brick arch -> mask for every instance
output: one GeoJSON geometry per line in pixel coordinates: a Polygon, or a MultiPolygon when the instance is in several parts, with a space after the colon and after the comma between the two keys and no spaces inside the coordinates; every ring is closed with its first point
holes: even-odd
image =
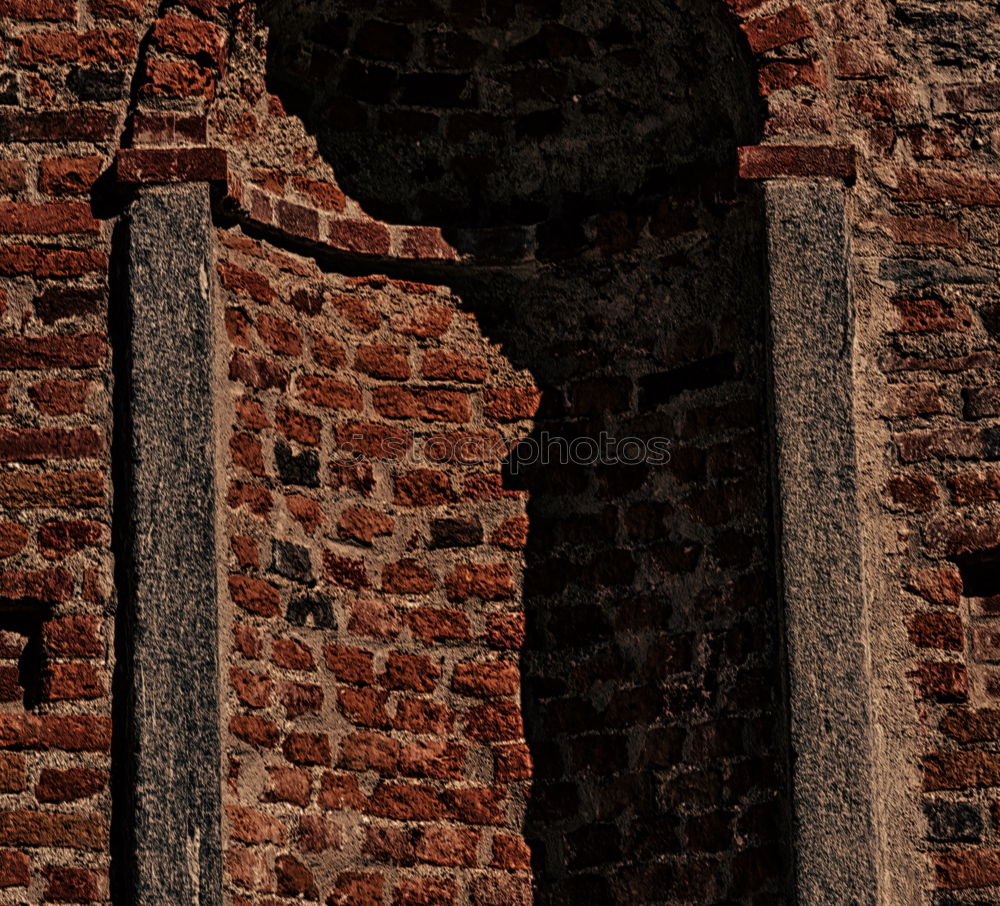
{"type": "MultiPolygon", "coordinates": [[[[507,232],[499,238],[475,239],[458,249],[435,227],[383,223],[350,203],[334,180],[326,185],[276,190],[271,185],[255,185],[243,162],[218,146],[241,130],[253,131],[264,118],[286,118],[282,103],[259,86],[245,90],[246,110],[227,137],[212,135],[218,88],[226,76],[230,52],[238,43],[252,40],[255,24],[254,3],[241,0],[166,0],[143,43],[117,174],[119,182],[128,185],[208,180],[225,185],[225,203],[231,212],[253,225],[326,246],[338,253],[386,259],[445,261],[467,256],[517,259],[539,247],[538,227],[507,232]]],[[[825,52],[829,43],[812,13],[799,4],[727,0],[726,7],[756,70],[758,95],[765,106],[761,143],[739,148],[738,171],[742,178],[829,177],[854,181],[854,149],[825,144],[830,129],[829,70],[825,52]]],[[[629,211],[620,211],[582,225],[595,238],[623,218],[635,220],[629,211]]]]}

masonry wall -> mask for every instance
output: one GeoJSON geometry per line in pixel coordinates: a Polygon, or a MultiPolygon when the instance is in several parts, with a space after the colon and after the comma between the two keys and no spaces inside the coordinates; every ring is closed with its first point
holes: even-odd
{"type": "MultiPolygon", "coordinates": [[[[352,139],[320,134],[316,100],[295,102],[273,61],[296,56],[296,39],[267,5],[259,14],[275,28],[270,49],[245,5],[203,0],[160,6],[135,0],[0,0],[4,68],[0,80],[0,367],[3,371],[0,573],[0,902],[107,902],[118,820],[109,777],[122,677],[116,678],[112,365],[118,357],[113,230],[135,182],[219,174],[215,169],[112,171],[117,148],[216,146],[230,153],[230,179],[218,188],[222,263],[274,284],[266,302],[220,276],[237,363],[230,388],[233,467],[226,484],[234,592],[222,605],[232,625],[227,694],[227,888],[234,903],[343,895],[341,871],[383,876],[386,903],[443,877],[459,898],[533,876],[556,902],[578,883],[640,900],[774,902],[783,897],[779,688],[770,669],[779,637],[769,584],[759,323],[765,300],[729,292],[756,259],[752,201],[715,213],[716,188],[703,188],[691,206],[642,209],[633,186],[603,178],[604,196],[566,203],[559,141],[604,133],[543,96],[537,60],[558,47],[567,99],[606,65],[556,4],[484,22],[477,10],[397,5],[338,13],[346,26],[314,73],[365,114],[352,139]],[[468,474],[489,470],[495,491],[499,467],[436,465],[454,496],[441,511],[397,503],[392,467],[371,488],[362,470],[331,470],[337,426],[350,416],[428,432],[456,405],[485,420],[489,382],[426,377],[425,354],[456,347],[522,386],[536,383],[566,407],[488,426],[505,436],[555,426],[664,426],[676,444],[661,477],[556,471],[494,500],[467,497],[468,474]],[[536,285],[454,284],[441,263],[473,252],[505,266],[569,248],[653,259],[669,247],[661,347],[642,347],[651,308],[624,277],[619,323],[581,289],[596,273],[562,264],[536,285]],[[505,231],[476,232],[456,172],[482,179],[497,159],[460,160],[495,124],[452,146],[454,122],[473,113],[514,117],[513,141],[549,149],[539,178],[522,183],[547,199],[541,212],[494,193],[485,207],[505,231]],[[516,728],[518,703],[538,789],[605,803],[610,811],[553,815],[515,804],[532,784],[512,761],[509,786],[498,787],[493,750],[522,742],[482,738],[469,714],[503,714],[516,728]],[[456,109],[442,112],[412,75],[456,75],[462,45],[473,48],[468,85],[534,68],[514,105],[471,112],[455,78],[456,109]],[[510,566],[509,598],[449,600],[448,577],[463,562],[510,566]],[[555,326],[614,356],[620,372],[588,359],[585,379],[544,369],[580,352],[534,345],[555,326]],[[397,334],[390,313],[430,297],[453,317],[441,337],[397,334]],[[450,735],[414,734],[393,724],[406,697],[456,711],[450,735]],[[428,608],[467,614],[471,637],[424,641],[402,617],[428,608]],[[483,50],[516,19],[537,24],[541,43],[495,64],[483,50]],[[327,408],[300,396],[305,375],[345,384],[360,394],[360,410],[327,408]],[[434,518],[478,518],[484,530],[477,547],[432,547],[434,518]],[[443,742],[479,754],[425,778],[406,747],[443,742]],[[502,814],[482,822],[456,810],[454,789],[506,789],[502,814]],[[437,287],[430,294],[356,278],[387,271],[385,259],[434,261],[433,272],[396,277],[437,287]],[[486,615],[531,613],[523,649],[494,647],[486,615]],[[496,697],[454,687],[458,663],[496,663],[496,697]],[[409,797],[349,799],[358,790],[426,787],[427,820],[398,811],[409,797]],[[395,173],[416,140],[428,141],[429,115],[441,169],[395,173]],[[358,355],[375,342],[403,349],[386,360],[407,378],[358,368],[358,355]],[[645,379],[707,360],[710,386],[673,385],[645,379]],[[394,521],[390,534],[358,538],[343,515],[352,506],[376,511],[357,531],[394,521]],[[512,313],[515,294],[550,300],[539,325],[512,313]],[[350,321],[332,299],[361,297],[380,322],[350,321]],[[493,541],[503,521],[528,517],[523,546],[493,541]],[[351,700],[386,704],[385,718],[353,720],[342,708],[351,700]],[[369,182],[357,147],[394,148],[369,182]],[[299,283],[328,300],[316,315],[293,305],[299,283]],[[443,658],[442,673],[404,671],[410,657],[443,658]],[[345,47],[366,79],[340,81],[345,47]],[[376,409],[376,390],[405,409],[406,420],[376,409]],[[423,390],[459,394],[431,414],[423,390]],[[575,764],[601,756],[616,769],[577,773],[575,764]],[[337,629],[313,625],[326,594],[337,629]],[[300,484],[316,450],[320,487],[300,484]],[[409,194],[417,177],[436,187],[418,203],[409,194]],[[447,57],[432,57],[429,33],[442,34],[447,57]],[[644,877],[627,876],[629,864],[664,866],[644,877]],[[442,210],[465,212],[441,235],[442,210]],[[563,495],[587,512],[566,521],[563,495]],[[302,572],[298,547],[308,550],[313,586],[302,572]],[[343,255],[376,260],[346,269],[343,255]],[[723,300],[689,312],[689,299],[723,300]]],[[[1000,782],[994,629],[996,524],[995,426],[997,137],[996,12],[986,4],[846,2],[733,4],[757,73],[763,152],[743,158],[743,176],[851,176],[849,166],[817,148],[856,147],[857,179],[849,188],[857,316],[856,375],[879,754],[885,896],[889,902],[974,903],[996,899],[1000,873],[994,798],[1000,782]]],[[[715,130],[722,164],[760,137],[748,129],[715,130]]],[[[662,198],[678,196],[678,183],[652,181],[662,198]]],[[[633,31],[608,46],[626,60],[633,31]]],[[[672,49],[687,46],[668,26],[672,49]]]]}

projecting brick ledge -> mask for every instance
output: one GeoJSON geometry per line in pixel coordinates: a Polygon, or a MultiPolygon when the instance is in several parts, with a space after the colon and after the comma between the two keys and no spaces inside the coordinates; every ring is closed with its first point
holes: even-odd
{"type": "Polygon", "coordinates": [[[741,146],[738,151],[739,175],[746,179],[763,179],[797,177],[831,177],[853,182],[856,175],[856,152],[854,147],[770,145],[741,146]]]}
{"type": "Polygon", "coordinates": [[[124,149],[119,151],[116,158],[118,183],[137,185],[195,182],[225,182],[228,174],[228,161],[226,152],[220,148],[198,147],[177,149],[124,149]]]}

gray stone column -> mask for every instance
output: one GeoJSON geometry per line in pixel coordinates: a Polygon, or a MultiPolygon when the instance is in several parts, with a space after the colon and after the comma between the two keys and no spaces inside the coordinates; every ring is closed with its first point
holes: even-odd
{"type": "Polygon", "coordinates": [[[871,674],[868,618],[863,581],[853,402],[852,348],[853,328],[842,184],[831,180],[771,180],[765,184],[770,278],[770,330],[776,450],[780,582],[786,623],[793,793],[793,842],[798,906],[873,906],[878,902],[871,674]]]}
{"type": "Polygon", "coordinates": [[[213,232],[207,183],[141,189],[128,217],[128,268],[129,316],[126,370],[130,460],[125,548],[128,571],[128,639],[131,679],[129,742],[131,749],[130,903],[140,906],[221,906],[221,806],[215,500],[215,450],[213,412],[213,232]]]}

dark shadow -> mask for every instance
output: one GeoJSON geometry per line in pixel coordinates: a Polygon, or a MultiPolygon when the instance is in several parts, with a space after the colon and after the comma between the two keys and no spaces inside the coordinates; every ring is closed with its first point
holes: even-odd
{"type": "Polygon", "coordinates": [[[507,481],[530,492],[523,597],[528,633],[521,657],[522,703],[534,771],[523,831],[531,846],[537,906],[779,903],[788,891],[786,760],[779,619],[774,588],[766,394],[766,286],[762,199],[734,177],[735,147],[756,141],[757,103],[749,64],[720,10],[686,0],[676,5],[640,0],[493,2],[383,0],[341,5],[269,0],[262,13],[269,28],[268,85],[316,137],[343,188],[372,214],[391,221],[490,231],[537,223],[538,250],[530,267],[443,274],[514,366],[531,374],[543,397],[531,438],[551,459],[510,467],[507,481]],[[560,450],[604,437],[645,445],[639,461],[615,461],[613,456],[560,461],[560,450]],[[669,444],[669,462],[653,462],[646,453],[653,444],[669,444]]]}
{"type": "Polygon", "coordinates": [[[112,239],[110,290],[108,313],[113,382],[113,428],[111,445],[112,491],[112,548],[114,556],[115,611],[114,620],[115,665],[112,680],[112,728],[111,759],[110,898],[118,906],[132,903],[135,853],[133,819],[134,764],[133,759],[133,660],[131,604],[130,558],[127,550],[130,527],[132,441],[129,396],[129,364],[131,309],[129,271],[129,226],[127,220],[118,220],[112,239]]]}

